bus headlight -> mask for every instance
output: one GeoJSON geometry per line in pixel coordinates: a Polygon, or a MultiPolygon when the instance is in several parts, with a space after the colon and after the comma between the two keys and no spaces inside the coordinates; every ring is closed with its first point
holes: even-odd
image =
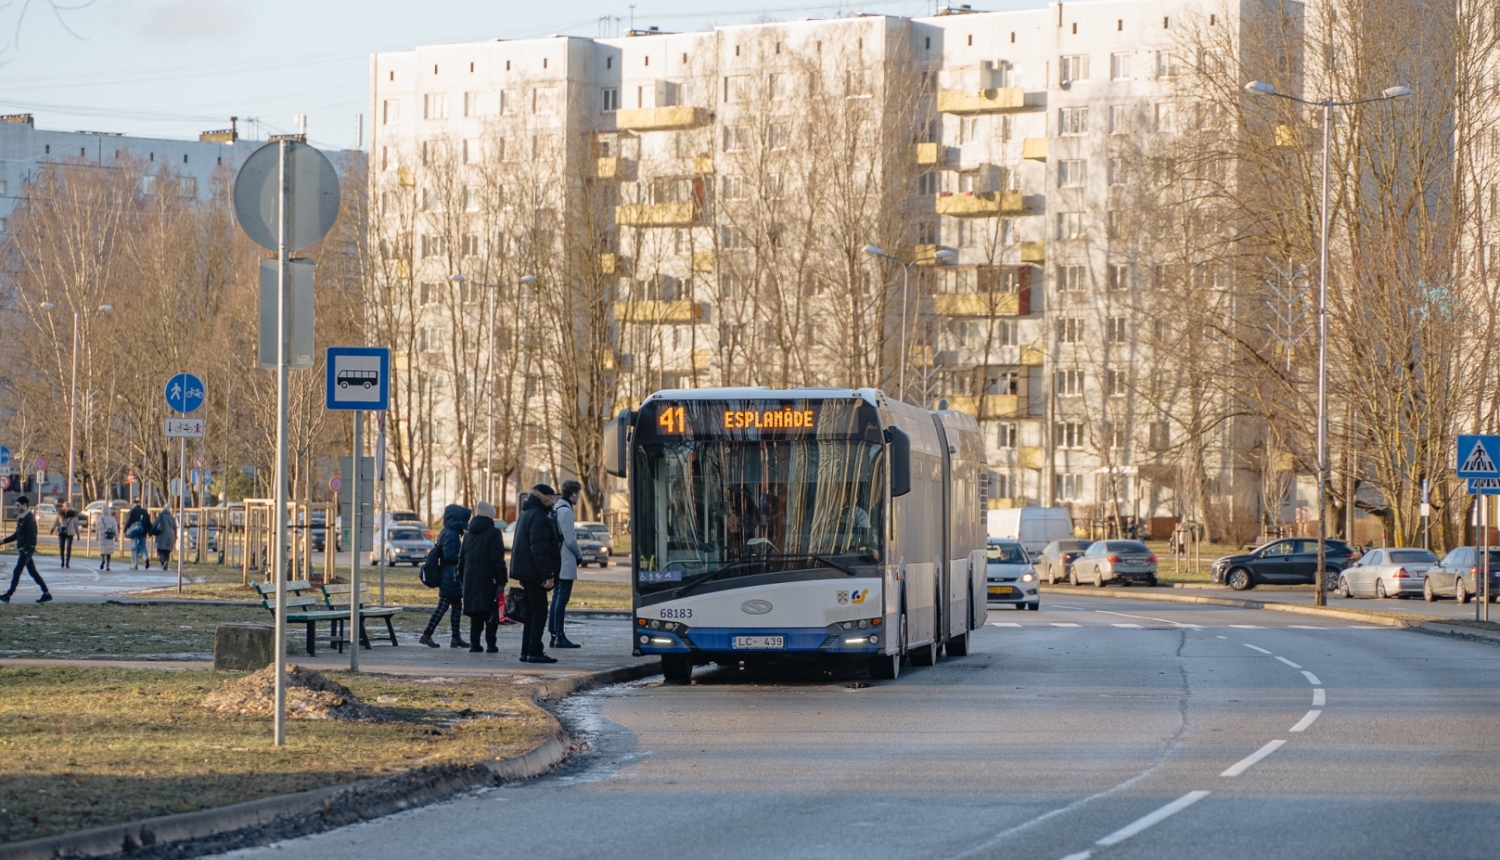
{"type": "Polygon", "coordinates": [[[639,638],[639,644],[645,645],[650,643],[650,637],[642,634],[639,638]]]}

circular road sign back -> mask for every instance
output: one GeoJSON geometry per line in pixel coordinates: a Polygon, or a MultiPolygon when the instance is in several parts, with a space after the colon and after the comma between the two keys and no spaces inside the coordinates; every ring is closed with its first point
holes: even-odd
{"type": "MultiPolygon", "coordinates": [[[[286,142],[290,200],[288,208],[287,243],[289,251],[298,251],[314,244],[329,232],[340,209],[340,188],[337,173],[328,158],[319,150],[304,143],[286,142]]],[[[280,204],[280,142],[271,142],[252,153],[238,172],[234,190],[234,210],[241,227],[254,242],[272,251],[278,250],[278,224],[280,204]]]]}
{"type": "Polygon", "coordinates": [[[202,406],[205,397],[203,384],[199,378],[190,373],[179,373],[169,380],[164,391],[166,401],[170,409],[183,414],[194,412],[202,406]]]}

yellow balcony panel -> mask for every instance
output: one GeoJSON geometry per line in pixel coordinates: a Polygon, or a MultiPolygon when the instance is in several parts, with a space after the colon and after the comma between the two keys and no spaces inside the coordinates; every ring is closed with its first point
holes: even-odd
{"type": "Polygon", "coordinates": [[[696,322],[701,316],[701,308],[696,304],[688,300],[660,301],[645,300],[618,302],[613,305],[613,312],[615,319],[622,322],[641,323],[685,323],[696,322]]]}
{"type": "Polygon", "coordinates": [[[648,204],[629,204],[616,207],[616,223],[621,226],[654,227],[681,226],[692,226],[698,222],[698,210],[692,202],[682,203],[648,204]]]}
{"type": "Polygon", "coordinates": [[[1015,500],[1011,498],[992,498],[987,500],[989,510],[1001,510],[1016,508],[1015,500]]]}
{"type": "Polygon", "coordinates": [[[962,217],[969,216],[983,217],[1004,214],[1015,214],[1024,211],[1023,195],[1019,192],[1011,191],[1001,192],[978,192],[954,194],[936,197],[935,210],[937,214],[962,217]]]}
{"type": "Polygon", "coordinates": [[[1023,468],[1028,469],[1039,470],[1044,467],[1046,460],[1044,447],[1023,446],[1017,449],[1017,464],[1023,468]]]}
{"type": "Polygon", "coordinates": [[[414,170],[410,167],[400,167],[397,169],[398,183],[404,187],[415,187],[414,170]]]}
{"type": "Polygon", "coordinates": [[[600,273],[608,275],[621,274],[623,270],[621,258],[617,254],[605,252],[600,254],[599,261],[600,273]]]}
{"type": "Polygon", "coordinates": [[[705,175],[714,173],[714,161],[713,156],[703,155],[693,157],[693,173],[701,175],[705,175]]]}
{"type": "Polygon", "coordinates": [[[979,419],[992,419],[1021,417],[1026,405],[1024,398],[1017,395],[982,395],[980,396],[959,396],[949,398],[951,409],[971,415],[979,419]]]}
{"type": "Polygon", "coordinates": [[[1274,133],[1274,142],[1277,147],[1289,147],[1298,145],[1298,138],[1296,132],[1289,126],[1284,124],[1280,124],[1276,126],[1274,133]]]}
{"type": "Polygon", "coordinates": [[[936,256],[937,251],[942,247],[935,244],[919,244],[899,247],[895,256],[918,266],[933,266],[938,264],[936,256]]]}
{"type": "Polygon", "coordinates": [[[632,109],[624,109],[616,111],[616,127],[620,130],[644,131],[694,128],[708,122],[708,111],[702,108],[690,106],[669,106],[663,107],[632,109]]]}
{"type": "Polygon", "coordinates": [[[588,160],[585,170],[587,178],[606,180],[628,180],[632,178],[634,173],[632,160],[616,157],[601,157],[588,160]]]}
{"type": "Polygon", "coordinates": [[[691,368],[695,371],[709,370],[714,357],[713,351],[708,349],[697,349],[692,351],[691,368]]]}
{"type": "Polygon", "coordinates": [[[938,165],[941,161],[942,150],[939,143],[919,143],[907,147],[907,159],[910,163],[927,166],[938,165]]]}
{"type": "Polygon", "coordinates": [[[700,252],[694,252],[692,258],[692,270],[695,272],[713,272],[715,264],[715,255],[713,251],[702,251],[700,252]]]}
{"type": "Polygon", "coordinates": [[[939,91],[937,102],[938,111],[943,113],[964,114],[984,113],[1002,111],[1020,110],[1026,108],[1024,89],[1016,87],[976,90],[939,91]]]}
{"type": "Polygon", "coordinates": [[[1027,263],[1041,264],[1045,262],[1046,257],[1045,246],[1045,242],[1037,241],[1031,242],[1022,242],[1020,252],[1022,262],[1027,263]]]}
{"type": "Polygon", "coordinates": [[[1023,159],[1029,160],[1046,161],[1048,152],[1048,142],[1046,137],[1039,138],[1027,138],[1023,140],[1022,153],[1023,159]]]}
{"type": "Polygon", "coordinates": [[[1039,347],[1033,345],[1021,346],[1020,355],[1020,362],[1021,366],[1036,367],[1042,366],[1045,362],[1045,355],[1039,347]]]}
{"type": "Polygon", "coordinates": [[[947,316],[1014,316],[1019,314],[1019,293],[938,293],[933,296],[933,312],[938,315],[947,316]]]}

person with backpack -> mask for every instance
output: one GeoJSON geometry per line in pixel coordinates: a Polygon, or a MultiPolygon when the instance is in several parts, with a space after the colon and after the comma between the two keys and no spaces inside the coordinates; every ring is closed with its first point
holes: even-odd
{"type": "Polygon", "coordinates": [[[44,580],[40,577],[34,562],[34,557],[37,545],[38,529],[35,515],[31,512],[29,498],[23,495],[17,498],[15,502],[18,514],[14,532],[9,536],[0,540],[0,545],[16,542],[19,554],[12,576],[9,589],[0,597],[0,603],[9,603],[19,583],[21,573],[25,570],[41,589],[42,593],[37,603],[51,602],[53,598],[44,580]]]}
{"type": "Polygon", "coordinates": [[[582,556],[576,533],[574,506],[581,496],[582,484],[574,479],[563,483],[560,496],[551,511],[559,532],[561,543],[559,571],[548,619],[548,631],[550,635],[550,647],[570,649],[582,647],[567,638],[564,628],[566,609],[582,556]]]}
{"type": "Polygon", "coordinates": [[[486,501],[476,504],[474,518],[469,522],[460,555],[460,567],[463,590],[463,607],[471,622],[470,652],[498,653],[496,638],[498,625],[498,597],[506,586],[507,574],[504,556],[505,550],[502,531],[495,526],[495,507],[486,501]],[[482,631],[485,637],[486,646],[481,646],[480,637],[482,631]]]}
{"type": "Polygon", "coordinates": [[[127,515],[124,536],[131,540],[132,570],[137,570],[142,563],[148,571],[150,568],[150,557],[147,551],[147,539],[152,527],[150,515],[140,502],[136,502],[127,515]]]}
{"type": "Polygon", "coordinates": [[[557,499],[556,491],[547,484],[536,484],[521,501],[512,552],[511,575],[523,588],[526,607],[520,662],[556,663],[557,659],[543,653],[542,635],[548,620],[548,604],[547,591],[554,586],[560,565],[561,537],[550,512],[557,499]]]}
{"type": "Polygon", "coordinates": [[[420,644],[435,648],[442,647],[431,638],[444,614],[451,610],[451,630],[450,647],[457,648],[470,646],[461,637],[461,618],[463,599],[463,588],[460,561],[463,536],[471,516],[470,509],[451,503],[444,510],[443,527],[436,540],[434,549],[441,569],[438,604],[419,640],[420,644]]]}
{"type": "Polygon", "coordinates": [[[78,533],[79,515],[70,505],[65,504],[59,513],[53,527],[53,532],[58,535],[60,564],[61,569],[70,569],[74,541],[78,533]]]}

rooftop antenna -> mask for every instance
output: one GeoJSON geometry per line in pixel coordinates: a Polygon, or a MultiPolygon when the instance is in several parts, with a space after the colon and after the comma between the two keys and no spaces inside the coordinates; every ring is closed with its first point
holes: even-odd
{"type": "Polygon", "coordinates": [[[634,11],[636,7],[635,3],[629,5],[630,13],[630,31],[633,33],[635,29],[634,15],[634,11]]]}

